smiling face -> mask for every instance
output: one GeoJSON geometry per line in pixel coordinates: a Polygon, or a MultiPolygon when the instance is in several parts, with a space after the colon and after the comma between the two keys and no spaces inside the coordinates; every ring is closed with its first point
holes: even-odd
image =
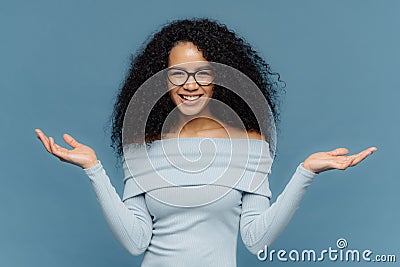
{"type": "Polygon", "coordinates": [[[175,105],[177,105],[180,112],[186,115],[193,115],[205,112],[209,112],[207,104],[213,93],[213,84],[209,83],[211,80],[212,72],[207,69],[211,66],[203,56],[201,51],[191,42],[180,42],[170,50],[168,63],[168,67],[171,68],[168,72],[169,77],[168,82],[169,93],[171,98],[175,105]],[[193,75],[189,75],[187,79],[187,73],[193,73],[193,75]]]}

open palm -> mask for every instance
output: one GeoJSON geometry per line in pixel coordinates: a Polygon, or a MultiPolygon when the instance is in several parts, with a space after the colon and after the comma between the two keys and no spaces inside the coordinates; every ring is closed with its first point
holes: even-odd
{"type": "Polygon", "coordinates": [[[356,154],[350,155],[344,155],[349,152],[347,148],[338,148],[331,151],[325,152],[318,152],[311,155],[303,162],[303,167],[317,174],[321,172],[333,169],[345,170],[349,167],[355,166],[378,149],[375,147],[371,147],[356,154]]]}
{"type": "Polygon", "coordinates": [[[39,129],[34,129],[37,134],[37,138],[40,139],[47,151],[55,156],[61,160],[61,161],[70,163],[79,166],[84,169],[89,168],[93,166],[98,162],[95,151],[90,147],[80,143],[76,141],[73,137],[68,134],[63,135],[64,141],[74,149],[70,149],[72,150],[63,147],[55,143],[53,137],[48,137],[39,129]]]}

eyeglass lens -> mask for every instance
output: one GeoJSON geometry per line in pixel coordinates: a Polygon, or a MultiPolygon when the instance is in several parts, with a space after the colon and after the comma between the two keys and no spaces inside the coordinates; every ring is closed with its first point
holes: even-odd
{"type": "Polygon", "coordinates": [[[168,79],[169,79],[171,83],[175,85],[180,86],[186,83],[189,78],[189,76],[194,76],[195,81],[199,84],[202,85],[207,85],[211,84],[214,78],[213,74],[211,69],[202,69],[195,72],[190,73],[185,70],[181,69],[176,69],[174,68],[167,71],[168,79]]]}

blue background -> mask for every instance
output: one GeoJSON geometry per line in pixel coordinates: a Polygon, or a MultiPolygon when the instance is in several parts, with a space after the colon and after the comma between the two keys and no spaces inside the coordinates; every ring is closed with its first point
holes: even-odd
{"type": "MultiPolygon", "coordinates": [[[[319,251],[336,246],[336,240],[341,237],[346,238],[350,249],[370,249],[376,254],[395,254],[400,261],[399,224],[400,181],[397,168],[400,146],[399,137],[400,61],[400,1],[254,1],[239,4],[232,1],[125,1],[4,1],[0,2],[0,86],[2,94],[0,101],[1,134],[0,239],[0,266],[139,266],[142,256],[132,256],[121,247],[108,228],[88,179],[80,168],[60,161],[45,151],[34,132],[35,127],[41,129],[63,146],[62,133],[69,133],[79,141],[94,148],[118,192],[123,194],[122,170],[115,167],[117,162],[110,145],[109,132],[105,131],[117,92],[128,70],[130,55],[152,34],[168,21],[179,18],[202,16],[217,19],[242,36],[270,63],[273,70],[279,72],[287,85],[282,107],[282,122],[278,140],[278,157],[273,166],[270,181],[274,201],[289,180],[297,165],[312,153],[346,146],[352,155],[370,146],[378,146],[378,151],[357,166],[344,171],[332,170],[320,174],[309,188],[298,211],[282,235],[276,240],[271,249],[312,249],[319,251]]],[[[238,266],[338,266],[345,262],[301,263],[261,262],[247,251],[239,237],[237,258],[238,266]]],[[[353,263],[360,267],[366,263],[353,263]]]]}

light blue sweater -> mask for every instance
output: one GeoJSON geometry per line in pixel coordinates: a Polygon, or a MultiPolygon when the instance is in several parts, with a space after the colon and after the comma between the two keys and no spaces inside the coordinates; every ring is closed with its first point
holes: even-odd
{"type": "Polygon", "coordinates": [[[237,238],[239,229],[244,244],[253,255],[274,241],[285,228],[298,208],[301,200],[307,188],[311,183],[316,174],[303,168],[300,162],[286,188],[270,206],[271,193],[268,181],[272,163],[267,142],[262,140],[250,139],[206,138],[171,138],[152,142],[151,148],[128,146],[124,146],[124,157],[123,164],[125,185],[122,200],[111,183],[100,161],[95,166],[83,170],[89,177],[104,215],[112,231],[124,248],[135,256],[145,252],[141,267],[217,266],[236,267],[237,238]]]}

